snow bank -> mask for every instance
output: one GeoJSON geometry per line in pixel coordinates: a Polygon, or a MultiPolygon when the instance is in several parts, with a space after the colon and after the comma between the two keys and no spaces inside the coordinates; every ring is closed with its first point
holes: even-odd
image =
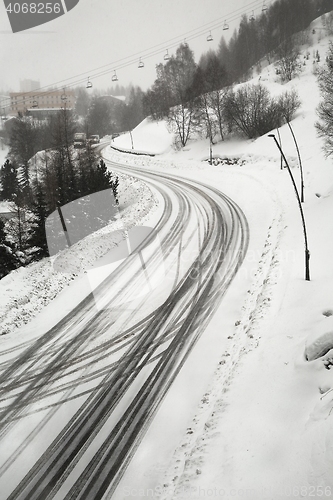
{"type": "Polygon", "coordinates": [[[165,120],[161,120],[155,121],[148,117],[130,132],[127,132],[112,140],[111,145],[115,147],[117,150],[129,152],[133,150],[137,153],[158,155],[164,153],[170,149],[173,141],[173,136],[169,131],[165,120]]]}
{"type": "Polygon", "coordinates": [[[0,294],[1,298],[0,309],[0,335],[13,333],[21,326],[29,322],[66,287],[78,278],[89,269],[112,248],[117,244],[112,231],[128,229],[144,221],[146,216],[157,208],[157,202],[153,194],[147,185],[135,178],[121,174],[117,174],[119,178],[119,206],[120,220],[111,224],[88,236],[68,249],[62,251],[57,257],[57,266],[53,266],[54,258],[46,258],[14,271],[0,280],[0,294]],[[62,273],[58,269],[63,269],[62,273]]]}

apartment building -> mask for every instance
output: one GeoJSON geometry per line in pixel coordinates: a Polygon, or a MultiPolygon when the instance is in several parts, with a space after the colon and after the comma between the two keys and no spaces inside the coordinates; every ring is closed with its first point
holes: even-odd
{"type": "Polygon", "coordinates": [[[75,93],[71,90],[58,90],[38,91],[37,90],[30,92],[14,92],[10,93],[10,106],[12,115],[18,115],[18,113],[24,113],[27,111],[33,111],[35,114],[49,111],[51,112],[59,110],[62,108],[73,109],[75,102],[75,93]]]}

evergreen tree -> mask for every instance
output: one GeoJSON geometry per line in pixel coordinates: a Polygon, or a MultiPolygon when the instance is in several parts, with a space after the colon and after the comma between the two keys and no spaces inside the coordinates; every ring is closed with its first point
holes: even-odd
{"type": "Polygon", "coordinates": [[[132,87],[130,92],[129,101],[123,112],[123,130],[132,130],[136,126],[144,119],[146,115],[144,112],[143,102],[143,98],[144,94],[140,88],[141,87],[132,87]]]}
{"type": "Polygon", "coordinates": [[[17,171],[16,167],[14,163],[7,158],[4,164],[0,170],[0,181],[1,185],[0,198],[1,200],[5,200],[12,201],[16,192],[17,192],[18,186],[17,175],[17,171]]]}
{"type": "Polygon", "coordinates": [[[95,192],[103,190],[112,187],[111,178],[112,180],[112,174],[107,170],[107,166],[102,158],[100,161],[92,171],[91,175],[92,187],[92,191],[90,192],[95,192]]]}
{"type": "Polygon", "coordinates": [[[91,99],[91,96],[86,89],[86,88],[81,87],[77,89],[76,90],[76,94],[75,111],[78,116],[83,117],[87,117],[91,99]]]}
{"type": "Polygon", "coordinates": [[[18,263],[10,243],[7,241],[7,237],[5,229],[5,225],[4,221],[0,218],[0,280],[6,275],[17,267],[18,263]]]}
{"type": "Polygon", "coordinates": [[[46,236],[45,229],[45,224],[48,213],[44,194],[40,186],[35,196],[35,200],[32,207],[32,212],[34,216],[33,221],[29,230],[28,243],[29,247],[37,247],[39,251],[35,252],[35,257],[41,258],[47,256],[48,252],[46,236]]]}
{"type": "Polygon", "coordinates": [[[98,97],[96,96],[92,98],[90,106],[88,112],[87,123],[89,134],[97,134],[101,137],[110,133],[111,132],[112,114],[112,107],[111,100],[106,97],[98,97]]]}
{"type": "Polygon", "coordinates": [[[117,177],[116,176],[115,180],[111,180],[111,190],[112,188],[114,198],[117,205],[119,204],[118,193],[119,182],[119,178],[117,177]]]}

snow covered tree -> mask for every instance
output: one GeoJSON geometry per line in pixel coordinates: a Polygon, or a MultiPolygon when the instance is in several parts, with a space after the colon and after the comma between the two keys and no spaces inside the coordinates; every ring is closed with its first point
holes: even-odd
{"type": "Polygon", "coordinates": [[[318,82],[321,94],[323,99],[319,105],[317,112],[320,120],[316,123],[316,127],[320,136],[324,138],[324,150],[327,156],[333,155],[333,42],[330,42],[329,49],[327,56],[327,67],[320,71],[318,78],[318,82]]]}
{"type": "Polygon", "coordinates": [[[44,257],[48,255],[48,250],[45,229],[45,223],[48,213],[47,207],[44,194],[40,186],[35,196],[35,200],[32,206],[32,212],[34,216],[31,224],[28,231],[28,238],[27,243],[30,247],[34,247],[38,250],[34,254],[34,256],[40,258],[44,257]]]}
{"type": "Polygon", "coordinates": [[[20,197],[20,193],[17,193],[14,198],[15,205],[13,207],[13,212],[14,216],[6,222],[6,230],[8,235],[10,235],[10,240],[18,251],[23,252],[28,246],[28,242],[29,232],[31,221],[31,213],[27,208],[23,201],[20,197]]]}

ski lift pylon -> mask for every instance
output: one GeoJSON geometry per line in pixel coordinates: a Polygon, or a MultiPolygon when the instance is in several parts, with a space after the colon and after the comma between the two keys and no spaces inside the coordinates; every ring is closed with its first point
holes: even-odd
{"type": "Polygon", "coordinates": [[[88,77],[88,82],[87,80],[86,88],[92,88],[93,85],[92,84],[90,80],[90,77],[88,77]]]}
{"type": "Polygon", "coordinates": [[[208,37],[207,35],[207,40],[208,42],[213,41],[213,38],[211,34],[211,32],[210,30],[208,37]]]}
{"type": "Polygon", "coordinates": [[[112,81],[118,81],[118,76],[117,78],[116,70],[114,70],[114,73],[112,77],[112,81]]]}

